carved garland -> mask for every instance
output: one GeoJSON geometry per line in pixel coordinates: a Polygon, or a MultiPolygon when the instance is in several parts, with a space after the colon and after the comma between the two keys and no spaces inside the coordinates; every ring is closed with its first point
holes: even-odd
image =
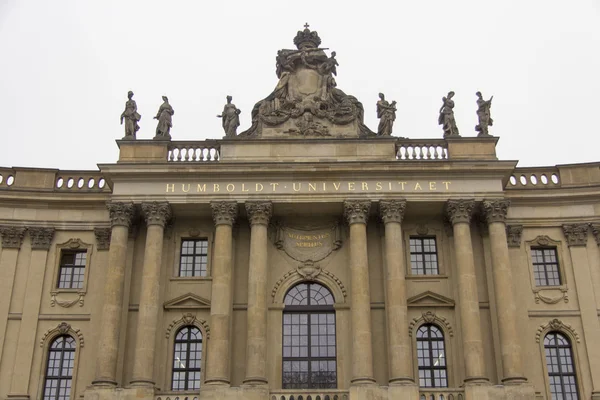
{"type": "Polygon", "coordinates": [[[40,347],[43,347],[47,340],[55,337],[61,335],[71,335],[77,337],[80,347],[83,348],[84,346],[84,339],[83,335],[79,329],[75,329],[68,323],[63,321],[56,327],[48,330],[42,337],[40,341],[40,347]]]}
{"type": "Polygon", "coordinates": [[[444,328],[450,337],[454,335],[452,326],[450,324],[446,319],[435,314],[436,312],[428,311],[423,313],[420,317],[417,317],[412,320],[409,325],[409,336],[412,337],[414,328],[422,323],[435,324],[439,325],[444,328]]]}
{"type": "Polygon", "coordinates": [[[556,304],[562,300],[563,300],[565,304],[569,302],[568,293],[568,289],[565,285],[564,287],[557,288],[561,293],[559,296],[554,298],[546,296],[540,293],[543,290],[548,291],[554,289],[544,289],[534,290],[535,300],[535,304],[539,304],[540,300],[547,304],[556,304]]]}
{"type": "Polygon", "coordinates": [[[577,332],[573,329],[571,325],[564,323],[558,319],[553,319],[547,323],[542,325],[537,329],[536,334],[536,342],[539,344],[543,334],[552,331],[561,331],[570,335],[575,339],[577,343],[580,343],[580,338],[577,332]]]}
{"type": "Polygon", "coordinates": [[[169,338],[173,329],[179,326],[190,325],[201,326],[203,329],[206,336],[206,340],[210,338],[210,328],[206,320],[196,318],[198,317],[191,313],[184,313],[182,317],[173,321],[168,327],[166,331],[166,338],[169,338]]]}
{"type": "MultiPolygon", "coordinates": [[[[306,278],[298,271],[307,267],[302,266],[295,270],[291,270],[285,273],[275,284],[272,290],[271,295],[273,303],[275,301],[275,297],[281,285],[289,278],[296,275],[304,279],[306,278]]],[[[345,299],[347,296],[347,291],[345,287],[339,278],[329,271],[325,270],[320,270],[320,273],[327,276],[335,282],[338,286],[345,299]]],[[[315,278],[318,274],[315,274],[311,280],[315,278]]]]}

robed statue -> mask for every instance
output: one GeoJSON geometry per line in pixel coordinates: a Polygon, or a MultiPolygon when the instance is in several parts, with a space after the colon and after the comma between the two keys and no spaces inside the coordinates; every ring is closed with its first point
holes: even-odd
{"type": "Polygon", "coordinates": [[[122,140],[136,140],[136,133],[140,128],[137,122],[141,119],[141,115],[137,111],[137,104],[132,98],[134,94],[131,90],[128,93],[128,101],[126,102],[125,109],[119,118],[122,126],[125,122],[125,135],[122,140]]]}
{"type": "Polygon", "coordinates": [[[455,94],[453,91],[450,91],[447,96],[442,98],[443,103],[439,111],[438,125],[442,125],[443,129],[443,138],[452,137],[460,137],[459,132],[457,127],[453,109],[454,107],[454,102],[452,99],[455,94]]]}
{"type": "Polygon", "coordinates": [[[380,99],[377,103],[377,116],[380,120],[378,128],[377,134],[381,136],[391,136],[394,120],[395,122],[396,112],[397,110],[395,106],[397,102],[393,101],[391,104],[386,101],[383,93],[379,93],[379,97],[380,99]]]}
{"type": "Polygon", "coordinates": [[[479,90],[476,94],[478,98],[477,103],[478,108],[477,111],[478,120],[479,124],[475,126],[475,130],[479,132],[477,137],[486,136],[490,136],[488,129],[488,127],[493,125],[493,120],[491,117],[490,109],[491,107],[493,96],[488,100],[484,100],[480,91],[479,90]]]}
{"type": "Polygon", "coordinates": [[[236,137],[237,133],[237,129],[240,124],[239,116],[241,112],[235,105],[231,103],[233,97],[229,95],[225,98],[227,99],[227,103],[224,107],[223,111],[221,115],[217,115],[218,118],[222,118],[222,125],[225,132],[225,137],[227,138],[236,137]]]}
{"type": "Polygon", "coordinates": [[[174,115],[174,111],[171,105],[169,104],[167,96],[162,96],[163,104],[160,106],[156,116],[153,118],[158,120],[158,124],[156,130],[156,134],[154,139],[159,140],[171,140],[170,130],[172,126],[172,115],[174,115]]]}

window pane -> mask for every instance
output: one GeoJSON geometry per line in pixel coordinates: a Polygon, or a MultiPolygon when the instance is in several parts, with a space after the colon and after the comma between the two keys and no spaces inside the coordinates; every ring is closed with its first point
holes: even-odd
{"type": "Polygon", "coordinates": [[[190,277],[207,276],[207,265],[208,243],[208,239],[183,239],[181,246],[180,260],[179,277],[190,277]]]}
{"type": "Polygon", "coordinates": [[[417,331],[417,357],[419,373],[419,384],[423,387],[447,387],[447,377],[444,338],[443,333],[439,328],[434,325],[428,324],[420,327],[417,331]]]}
{"type": "Polygon", "coordinates": [[[59,276],[57,284],[57,287],[63,289],[78,289],[83,287],[83,280],[85,271],[86,259],[87,255],[86,251],[74,251],[70,250],[68,251],[63,251],[61,255],[61,260],[59,268],[59,276]]]}
{"type": "Polygon", "coordinates": [[[556,248],[531,248],[531,253],[534,276],[536,286],[557,286],[561,285],[561,282],[556,248]]]}
{"type": "Polygon", "coordinates": [[[569,340],[564,336],[557,332],[549,332],[544,339],[544,344],[547,369],[549,377],[550,389],[553,399],[578,399],[578,392],[576,382],[575,368],[573,363],[571,346],[569,340]]]}
{"type": "Polygon", "coordinates": [[[414,275],[434,275],[439,274],[436,240],[431,237],[410,237],[410,250],[411,272],[414,275]]]}
{"type": "Polygon", "coordinates": [[[175,336],[172,376],[172,390],[183,390],[198,389],[200,385],[201,373],[202,347],[202,333],[196,326],[185,326],[179,330],[175,336]]]}
{"type": "MultiPolygon", "coordinates": [[[[75,352],[74,339],[69,335],[60,336],[53,340],[49,347],[48,357],[45,374],[43,400],[67,400],[70,398],[75,352]]],[[[74,255],[70,255],[70,260],[74,259],[74,255]]]]}

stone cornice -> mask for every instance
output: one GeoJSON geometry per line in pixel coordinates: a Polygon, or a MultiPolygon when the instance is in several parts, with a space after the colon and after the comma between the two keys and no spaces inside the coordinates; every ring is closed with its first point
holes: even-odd
{"type": "Polygon", "coordinates": [[[403,200],[381,200],[379,204],[381,218],[384,223],[393,222],[401,223],[403,219],[406,206],[406,200],[402,199],[403,200]]]}
{"type": "Polygon", "coordinates": [[[510,200],[498,199],[500,200],[484,200],[482,204],[482,210],[484,214],[486,220],[488,224],[495,222],[500,222],[505,223],[508,210],[510,204],[510,200]]]}
{"type": "Polygon", "coordinates": [[[111,234],[112,232],[111,228],[94,228],[94,232],[96,239],[97,245],[97,249],[100,251],[109,249],[110,245],[111,234]]]}
{"type": "Polygon", "coordinates": [[[446,204],[446,212],[450,221],[453,225],[459,223],[470,223],[475,205],[475,201],[470,199],[467,200],[462,199],[458,200],[448,200],[446,204]]]}
{"type": "Polygon", "coordinates": [[[273,207],[271,202],[251,201],[245,203],[245,207],[248,214],[248,217],[251,225],[268,225],[270,219],[272,215],[273,207]]]}
{"type": "Polygon", "coordinates": [[[9,248],[20,249],[22,244],[26,228],[22,227],[0,226],[0,234],[2,241],[2,248],[5,249],[9,248]]]}
{"type": "Polygon", "coordinates": [[[520,247],[522,236],[523,229],[523,225],[507,225],[506,228],[507,241],[508,247],[520,247]]]}
{"type": "Polygon", "coordinates": [[[590,226],[595,239],[598,246],[599,245],[600,247],[600,224],[596,223],[591,223],[590,226]]]}
{"type": "Polygon", "coordinates": [[[212,210],[212,214],[215,225],[223,225],[221,224],[232,226],[235,222],[238,212],[238,206],[237,202],[233,201],[223,201],[219,202],[211,202],[210,205],[212,210]]]}
{"type": "Polygon", "coordinates": [[[133,203],[107,202],[107,207],[109,211],[111,223],[111,226],[124,226],[130,229],[133,218],[135,209],[133,203]]]}
{"type": "Polygon", "coordinates": [[[567,240],[568,247],[575,246],[587,246],[587,237],[588,233],[589,225],[585,223],[581,224],[562,225],[563,232],[567,240]]]}
{"type": "Polygon", "coordinates": [[[141,203],[142,212],[148,226],[153,225],[158,225],[164,228],[172,216],[172,212],[170,204],[166,202],[153,202],[149,203],[141,203]]]}
{"type": "Polygon", "coordinates": [[[31,248],[34,250],[49,250],[54,235],[55,229],[53,228],[29,227],[28,230],[31,240],[31,248]]]}
{"type": "Polygon", "coordinates": [[[344,208],[344,216],[346,219],[348,224],[351,225],[357,223],[366,224],[368,220],[371,203],[371,201],[367,200],[345,200],[343,204],[344,208]]]}

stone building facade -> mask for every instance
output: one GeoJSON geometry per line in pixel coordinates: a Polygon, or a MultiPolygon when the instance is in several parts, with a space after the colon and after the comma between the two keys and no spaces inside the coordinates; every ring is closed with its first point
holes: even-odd
{"type": "Polygon", "coordinates": [[[0,399],[252,399],[271,400],[446,399],[600,399],[600,268],[600,163],[517,169],[517,162],[497,160],[496,137],[449,137],[445,139],[415,140],[368,134],[357,111],[362,105],[338,98],[355,118],[343,125],[330,118],[317,130],[292,133],[295,115],[273,123],[271,111],[285,102],[259,103],[250,133],[212,141],[121,140],[118,162],[100,165],[98,171],[68,171],[0,167],[0,399]]]}

